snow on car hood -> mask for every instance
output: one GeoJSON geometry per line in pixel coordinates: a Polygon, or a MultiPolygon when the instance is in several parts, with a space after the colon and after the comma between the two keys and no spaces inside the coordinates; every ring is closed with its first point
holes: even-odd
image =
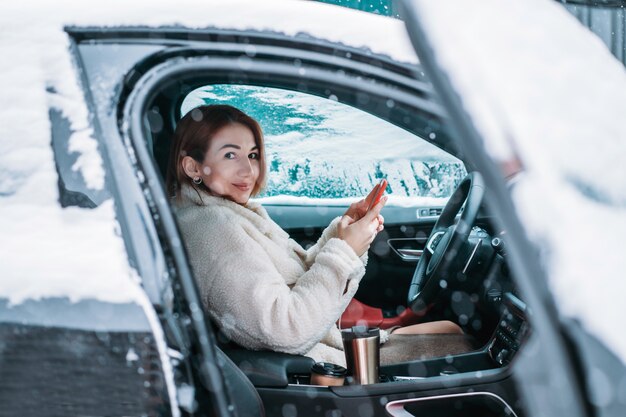
{"type": "Polygon", "coordinates": [[[438,63],[447,73],[485,141],[485,148],[498,163],[518,156],[526,170],[512,190],[514,202],[530,238],[541,248],[552,291],[562,314],[579,319],[587,331],[600,338],[626,361],[626,334],[622,331],[626,305],[623,300],[626,290],[624,244],[626,229],[626,126],[623,115],[626,104],[626,71],[599,40],[555,2],[546,0],[527,0],[523,2],[502,2],[498,0],[485,0],[480,2],[415,0],[415,4],[426,31],[430,36],[438,63]]]}
{"type": "Polygon", "coordinates": [[[109,201],[92,210],[73,208],[62,209],[58,203],[57,175],[52,154],[48,108],[55,107],[69,120],[73,132],[70,142],[71,151],[80,155],[73,169],[82,173],[88,187],[100,190],[104,185],[104,169],[88,118],[88,113],[69,52],[69,40],[62,28],[67,25],[92,26],[167,26],[199,28],[211,27],[264,30],[302,36],[312,36],[386,54],[399,61],[416,62],[416,58],[401,21],[314,2],[294,1],[208,1],[182,0],[177,2],[146,0],[139,1],[117,0],[84,4],[64,0],[52,2],[43,1],[3,4],[0,16],[0,51],[5,58],[0,63],[0,88],[3,104],[0,113],[0,250],[0,296],[15,304],[31,298],[66,296],[73,300],[92,298],[116,302],[141,301],[118,229],[113,203],[109,201]]]}

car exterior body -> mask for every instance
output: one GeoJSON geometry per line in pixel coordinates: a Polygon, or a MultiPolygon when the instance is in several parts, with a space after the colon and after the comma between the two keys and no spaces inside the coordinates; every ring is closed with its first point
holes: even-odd
{"type": "Polygon", "coordinates": [[[2,51],[16,59],[0,65],[4,107],[1,114],[0,201],[1,254],[0,310],[0,415],[412,415],[622,415],[626,405],[626,337],[620,332],[625,268],[620,241],[626,230],[623,216],[626,134],[618,116],[626,96],[626,77],[620,64],[558,4],[537,0],[521,5],[402,2],[405,22],[309,2],[180,2],[176,4],[137,2],[76,8],[69,2],[7,7],[2,19],[2,51]],[[481,342],[474,353],[407,362],[384,369],[392,379],[371,386],[315,387],[306,385],[307,358],[237,350],[224,355],[219,333],[206,318],[162,181],[168,141],[179,117],[199,100],[209,102],[237,95],[260,107],[259,114],[293,111],[279,121],[296,128],[265,127],[270,151],[275,152],[274,181],[261,199],[274,219],[304,245],[314,242],[321,229],[378,178],[374,175],[340,183],[374,167],[390,180],[390,205],[385,210],[387,233],[371,246],[368,274],[357,297],[367,306],[344,319],[357,321],[370,311],[367,323],[385,326],[417,320],[404,298],[420,248],[404,244],[424,244],[448,198],[467,171],[481,171],[487,188],[479,232],[504,239],[507,246],[496,269],[509,271],[488,290],[457,291],[431,319],[450,314],[481,342]],[[299,162],[304,137],[333,146],[307,148],[305,162],[299,162]],[[521,335],[497,335],[508,316],[521,335]],[[380,122],[387,141],[365,134],[380,122]],[[338,179],[322,189],[314,188],[326,177],[338,179]],[[552,24],[560,30],[546,41],[543,37],[552,24]],[[573,243],[582,232],[586,251],[573,243]],[[415,167],[430,167],[424,178],[415,167]],[[568,48],[574,42],[586,55],[568,48]]]}

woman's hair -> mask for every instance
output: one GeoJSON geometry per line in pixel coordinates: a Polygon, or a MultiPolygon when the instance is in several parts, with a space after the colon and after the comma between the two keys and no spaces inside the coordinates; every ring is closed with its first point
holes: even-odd
{"type": "Polygon", "coordinates": [[[168,197],[180,198],[180,191],[183,184],[188,184],[196,189],[201,188],[206,189],[205,184],[195,185],[183,170],[182,161],[185,156],[190,156],[199,163],[203,162],[211,141],[217,132],[228,125],[240,124],[249,128],[253,134],[255,143],[259,150],[259,163],[260,167],[259,176],[252,191],[252,196],[256,196],[261,191],[265,184],[266,174],[266,160],[262,130],[258,122],[237,108],[227,105],[205,105],[193,109],[182,118],[176,128],[171,146],[166,179],[166,185],[168,197]]]}

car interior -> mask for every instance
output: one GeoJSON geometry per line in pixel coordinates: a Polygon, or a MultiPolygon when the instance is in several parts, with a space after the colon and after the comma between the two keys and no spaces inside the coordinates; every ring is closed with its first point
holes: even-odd
{"type": "MultiPolygon", "coordinates": [[[[475,203],[474,214],[467,220],[463,216],[469,213],[466,195],[459,197],[456,206],[424,206],[394,207],[384,213],[386,217],[385,233],[378,236],[370,251],[366,275],[355,298],[340,320],[342,328],[365,323],[370,327],[387,328],[441,319],[450,320],[460,325],[471,345],[469,349],[459,349],[456,345],[446,349],[446,335],[440,335],[438,343],[428,344],[425,334],[412,337],[414,348],[407,351],[403,362],[383,365],[380,370],[380,382],[364,389],[368,396],[383,396],[405,391],[415,380],[424,381],[437,377],[462,376],[477,372],[498,374],[513,359],[529,330],[524,303],[517,294],[507,266],[504,231],[498,230],[479,200],[475,203]],[[419,262],[420,257],[433,257],[434,251],[427,243],[438,246],[448,227],[466,220],[471,222],[459,247],[461,255],[438,276],[448,276],[447,283],[434,278],[421,288],[421,297],[430,296],[411,307],[407,302],[407,295],[412,288],[416,268],[427,266],[429,262],[419,262]]],[[[270,409],[286,402],[304,400],[312,388],[320,399],[328,397],[335,407],[343,401],[339,398],[349,399],[363,394],[363,387],[315,387],[310,384],[312,358],[275,352],[249,351],[223,338],[218,324],[214,323],[221,349],[243,372],[261,394],[265,408],[270,409]]],[[[271,216],[288,231],[291,237],[305,247],[315,241],[329,222],[345,210],[345,206],[328,205],[321,211],[318,206],[295,206],[271,203],[266,206],[271,216]]],[[[145,120],[148,125],[156,118],[163,120],[165,127],[150,137],[155,160],[164,178],[171,135],[180,112],[181,103],[165,95],[157,95],[145,120]]],[[[446,411],[445,400],[413,402],[405,411],[419,416],[426,409],[432,416],[446,411]]],[[[467,399],[471,406],[464,406],[464,414],[487,409],[506,410],[493,396],[482,398],[471,397],[467,399]]],[[[187,88],[197,85],[186,81],[187,88]]]]}
{"type": "MultiPolygon", "coordinates": [[[[484,187],[479,173],[465,163],[463,169],[470,174],[448,178],[454,184],[445,204],[440,199],[433,203],[390,204],[384,209],[385,229],[371,245],[366,274],[354,299],[341,320],[341,328],[359,324],[382,328],[445,319],[460,325],[471,348],[446,351],[444,339],[430,349],[415,336],[414,349],[402,362],[381,365],[379,383],[367,385],[321,386],[311,385],[312,358],[276,352],[250,351],[225,340],[217,323],[211,323],[215,347],[226,385],[235,399],[241,415],[345,415],[484,416],[524,415],[510,367],[530,334],[530,315],[515,285],[515,280],[507,264],[506,235],[483,201],[484,187]]],[[[304,94],[352,107],[397,127],[464,161],[446,125],[446,117],[427,80],[410,66],[404,66],[387,59],[350,51],[350,60],[340,58],[336,49],[332,64],[327,61],[327,51],[316,50],[317,59],[266,55],[264,60],[244,66],[234,58],[220,60],[196,49],[176,53],[173,57],[187,56],[182,62],[165,53],[142,61],[127,77],[122,118],[133,119],[129,128],[135,150],[140,143],[147,150],[151,161],[141,160],[141,165],[152,164],[160,180],[160,196],[164,196],[163,181],[171,139],[186,98],[196,90],[214,86],[259,87],[304,94]],[[300,70],[308,65],[305,78],[300,70]]],[[[313,243],[332,219],[346,211],[346,200],[318,202],[310,205],[286,204],[267,195],[260,198],[271,217],[304,247],[313,243]]],[[[203,396],[198,392],[195,399],[202,404],[203,396]]],[[[190,271],[189,265],[172,266],[190,271]]],[[[181,236],[167,235],[170,241],[181,236]]]]}

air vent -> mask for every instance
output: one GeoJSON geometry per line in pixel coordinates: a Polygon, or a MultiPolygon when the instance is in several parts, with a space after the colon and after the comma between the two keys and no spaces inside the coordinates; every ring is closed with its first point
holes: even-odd
{"type": "Polygon", "coordinates": [[[427,207],[425,208],[419,208],[417,211],[417,215],[419,218],[432,217],[436,217],[440,216],[442,212],[442,208],[440,207],[427,207]]]}

